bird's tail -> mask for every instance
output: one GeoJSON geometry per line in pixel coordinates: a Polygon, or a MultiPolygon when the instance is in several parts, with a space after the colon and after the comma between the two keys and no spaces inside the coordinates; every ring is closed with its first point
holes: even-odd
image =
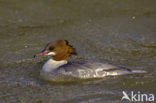
{"type": "Polygon", "coordinates": [[[142,70],[132,70],[132,73],[148,73],[146,71],[142,70]]]}

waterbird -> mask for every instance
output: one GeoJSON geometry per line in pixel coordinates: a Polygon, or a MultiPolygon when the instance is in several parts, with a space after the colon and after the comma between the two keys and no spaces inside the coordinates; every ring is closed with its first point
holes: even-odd
{"type": "Polygon", "coordinates": [[[140,73],[146,73],[146,71],[140,70],[134,70],[128,69],[124,67],[114,65],[106,62],[100,61],[96,61],[90,60],[70,62],[68,64],[67,58],[71,56],[72,55],[77,55],[76,49],[72,46],[71,46],[67,40],[56,40],[58,41],[48,43],[42,51],[34,56],[34,58],[39,56],[48,55],[52,55],[52,57],[44,64],[40,73],[46,80],[54,79],[56,77],[60,79],[65,79],[65,77],[72,78],[86,79],[97,78],[102,78],[108,76],[112,76],[129,74],[140,73]]]}

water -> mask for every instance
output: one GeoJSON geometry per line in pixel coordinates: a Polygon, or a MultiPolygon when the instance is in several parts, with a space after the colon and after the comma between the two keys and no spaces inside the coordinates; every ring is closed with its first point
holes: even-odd
{"type": "Polygon", "coordinates": [[[127,92],[134,91],[139,91],[142,93],[151,93],[156,94],[156,68],[156,19],[156,0],[137,0],[139,1],[131,0],[91,0],[66,0],[62,1],[52,0],[30,0],[24,1],[16,0],[12,1],[6,0],[0,0],[0,61],[1,62],[0,69],[0,103],[61,103],[59,102],[67,103],[107,103],[111,102],[115,103],[120,102],[123,90],[127,92]],[[44,57],[33,59],[32,56],[42,50],[47,42],[58,40],[59,39],[67,39],[77,50],[79,56],[73,56],[68,60],[84,60],[88,59],[99,60],[105,60],[117,65],[125,66],[134,70],[145,70],[149,73],[143,74],[131,75],[112,77],[107,77],[103,79],[91,80],[83,82],[65,83],[49,83],[39,78],[39,72],[48,57],[44,57]]]}

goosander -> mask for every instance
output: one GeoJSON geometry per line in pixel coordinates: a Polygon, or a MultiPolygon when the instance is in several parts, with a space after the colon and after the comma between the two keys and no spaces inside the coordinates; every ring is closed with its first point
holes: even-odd
{"type": "Polygon", "coordinates": [[[128,74],[139,73],[146,73],[146,71],[138,70],[132,70],[117,66],[107,63],[101,61],[97,62],[93,61],[82,61],[72,62],[68,63],[67,60],[68,57],[72,55],[76,55],[76,49],[71,46],[67,40],[59,40],[55,42],[51,42],[47,44],[44,50],[43,50],[39,53],[35,55],[34,56],[34,57],[46,55],[52,55],[52,58],[47,61],[43,66],[41,71],[40,72],[44,79],[49,80],[58,78],[65,79],[66,77],[71,78],[87,79],[94,78],[101,78],[107,76],[111,76],[128,74]]]}

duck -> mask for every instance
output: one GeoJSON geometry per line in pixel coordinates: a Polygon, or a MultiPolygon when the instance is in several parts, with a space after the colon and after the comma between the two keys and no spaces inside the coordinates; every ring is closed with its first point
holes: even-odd
{"type": "Polygon", "coordinates": [[[48,43],[42,51],[34,55],[34,58],[39,56],[50,55],[51,55],[51,57],[43,66],[40,72],[40,74],[44,79],[49,80],[59,80],[57,79],[65,80],[73,78],[82,79],[102,78],[103,78],[107,76],[113,76],[130,74],[139,73],[146,73],[146,71],[140,70],[132,70],[124,67],[113,65],[113,64],[102,61],[96,61],[90,60],[78,61],[68,62],[67,59],[72,55],[77,55],[76,49],[71,45],[69,43],[67,40],[56,40],[58,41],[48,43]]]}

